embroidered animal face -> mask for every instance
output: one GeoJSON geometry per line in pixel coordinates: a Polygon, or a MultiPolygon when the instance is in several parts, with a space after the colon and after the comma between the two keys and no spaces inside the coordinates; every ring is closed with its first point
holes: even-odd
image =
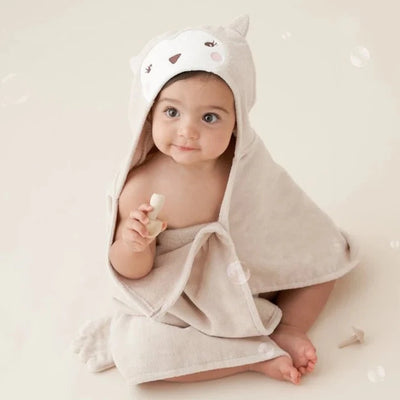
{"type": "Polygon", "coordinates": [[[186,30],[173,38],[164,40],[155,45],[143,61],[140,72],[141,76],[141,81],[145,97],[149,102],[153,99],[166,81],[181,72],[192,70],[203,70],[213,72],[217,72],[226,59],[226,48],[219,40],[209,33],[199,30],[186,30]]]}

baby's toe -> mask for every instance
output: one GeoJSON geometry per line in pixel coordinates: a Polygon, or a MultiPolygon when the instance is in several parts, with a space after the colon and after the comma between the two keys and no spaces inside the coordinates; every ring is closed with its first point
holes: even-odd
{"type": "Polygon", "coordinates": [[[299,351],[294,359],[294,364],[296,368],[307,367],[309,361],[313,361],[316,353],[312,353],[312,350],[307,346],[306,346],[301,349],[299,349],[299,351]]]}
{"type": "Polygon", "coordinates": [[[298,369],[301,374],[303,375],[307,372],[306,371],[305,367],[301,366],[298,368],[298,369]]]}
{"type": "Polygon", "coordinates": [[[315,367],[315,363],[314,363],[310,361],[309,363],[308,361],[307,370],[308,372],[312,372],[313,371],[315,367]]]}
{"type": "Polygon", "coordinates": [[[291,380],[294,384],[298,384],[300,383],[301,375],[296,369],[293,369],[291,373],[291,380]]]}
{"type": "Polygon", "coordinates": [[[281,357],[281,363],[279,367],[280,372],[281,376],[284,379],[293,383],[296,384],[300,383],[301,374],[300,373],[293,365],[293,363],[291,359],[286,357],[281,357]]]}
{"type": "Polygon", "coordinates": [[[292,367],[292,368],[289,369],[282,374],[285,380],[287,380],[295,384],[301,383],[300,382],[301,375],[297,369],[292,367]]]}
{"type": "Polygon", "coordinates": [[[315,365],[317,361],[317,358],[315,348],[311,347],[307,347],[297,361],[297,365],[296,366],[302,375],[303,375],[314,370],[315,365]]]}
{"type": "Polygon", "coordinates": [[[314,363],[318,362],[317,361],[316,349],[312,346],[308,347],[310,348],[305,349],[305,355],[308,360],[314,363]]]}

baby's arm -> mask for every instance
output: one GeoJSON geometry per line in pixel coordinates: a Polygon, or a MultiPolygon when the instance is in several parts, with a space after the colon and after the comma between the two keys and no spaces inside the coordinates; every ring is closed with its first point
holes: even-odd
{"type": "Polygon", "coordinates": [[[115,270],[123,276],[130,279],[139,279],[147,275],[153,268],[156,246],[155,237],[148,237],[145,226],[150,215],[146,214],[154,209],[146,202],[147,192],[145,184],[140,174],[132,179],[124,186],[119,199],[119,209],[115,240],[110,249],[109,254],[109,260],[115,270]],[[131,217],[134,213],[134,218],[131,217]]]}
{"type": "MultiPolygon", "coordinates": [[[[149,245],[145,247],[142,251],[135,251],[122,239],[122,230],[123,224],[126,224],[129,218],[129,210],[128,213],[128,217],[124,216],[126,211],[122,211],[124,207],[120,205],[120,210],[121,217],[117,227],[116,238],[109,251],[109,259],[111,264],[118,273],[129,279],[139,279],[147,275],[151,271],[154,262],[156,242],[152,240],[149,245]]],[[[144,207],[138,209],[144,209],[144,207]]]]}

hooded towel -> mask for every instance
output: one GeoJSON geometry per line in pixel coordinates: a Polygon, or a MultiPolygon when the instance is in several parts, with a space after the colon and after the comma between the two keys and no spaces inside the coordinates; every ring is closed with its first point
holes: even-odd
{"type": "Polygon", "coordinates": [[[229,26],[203,26],[165,33],[151,40],[138,55],[130,60],[133,77],[129,107],[129,120],[132,133],[132,142],[127,156],[123,161],[108,192],[108,235],[106,262],[115,286],[116,311],[112,316],[85,324],[75,342],[75,349],[93,372],[116,366],[130,385],[219,368],[225,368],[257,362],[288,354],[269,337],[281,320],[282,313],[277,305],[258,294],[318,284],[341,277],[359,263],[358,246],[350,235],[340,228],[307,196],[282,167],[275,162],[249,122],[249,112],[255,101],[255,71],[252,56],[245,38],[249,22],[247,15],[235,19],[229,26]],[[192,70],[210,71],[222,78],[233,91],[236,113],[235,150],[229,177],[217,221],[160,233],[153,270],[141,279],[131,280],[123,277],[114,270],[107,257],[115,234],[119,198],[130,170],[141,165],[154,145],[146,117],[159,91],[168,80],[179,73],[192,70]]]}

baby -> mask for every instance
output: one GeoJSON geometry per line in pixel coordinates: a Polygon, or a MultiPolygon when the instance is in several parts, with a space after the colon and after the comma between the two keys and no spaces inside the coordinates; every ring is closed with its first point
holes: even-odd
{"type": "MultiPolygon", "coordinates": [[[[143,164],[130,171],[120,196],[116,232],[109,254],[110,263],[119,274],[129,279],[139,279],[150,273],[154,264],[157,240],[148,236],[146,225],[149,220],[147,214],[153,209],[148,202],[153,193],[162,193],[166,199],[165,206],[157,217],[164,222],[163,228],[177,229],[203,223],[217,221],[228,180],[235,150],[235,138],[236,120],[234,96],[230,87],[218,75],[203,71],[191,71],[178,74],[169,80],[159,92],[147,117],[151,130],[154,146],[143,164]]],[[[241,366],[210,370],[164,380],[184,382],[214,379],[246,371],[255,371],[276,379],[299,383],[302,375],[312,372],[317,361],[316,349],[306,334],[323,308],[335,284],[334,280],[320,284],[276,292],[273,301],[282,311],[283,316],[280,323],[270,336],[274,341],[292,357],[282,356],[269,360],[241,366]]]]}

